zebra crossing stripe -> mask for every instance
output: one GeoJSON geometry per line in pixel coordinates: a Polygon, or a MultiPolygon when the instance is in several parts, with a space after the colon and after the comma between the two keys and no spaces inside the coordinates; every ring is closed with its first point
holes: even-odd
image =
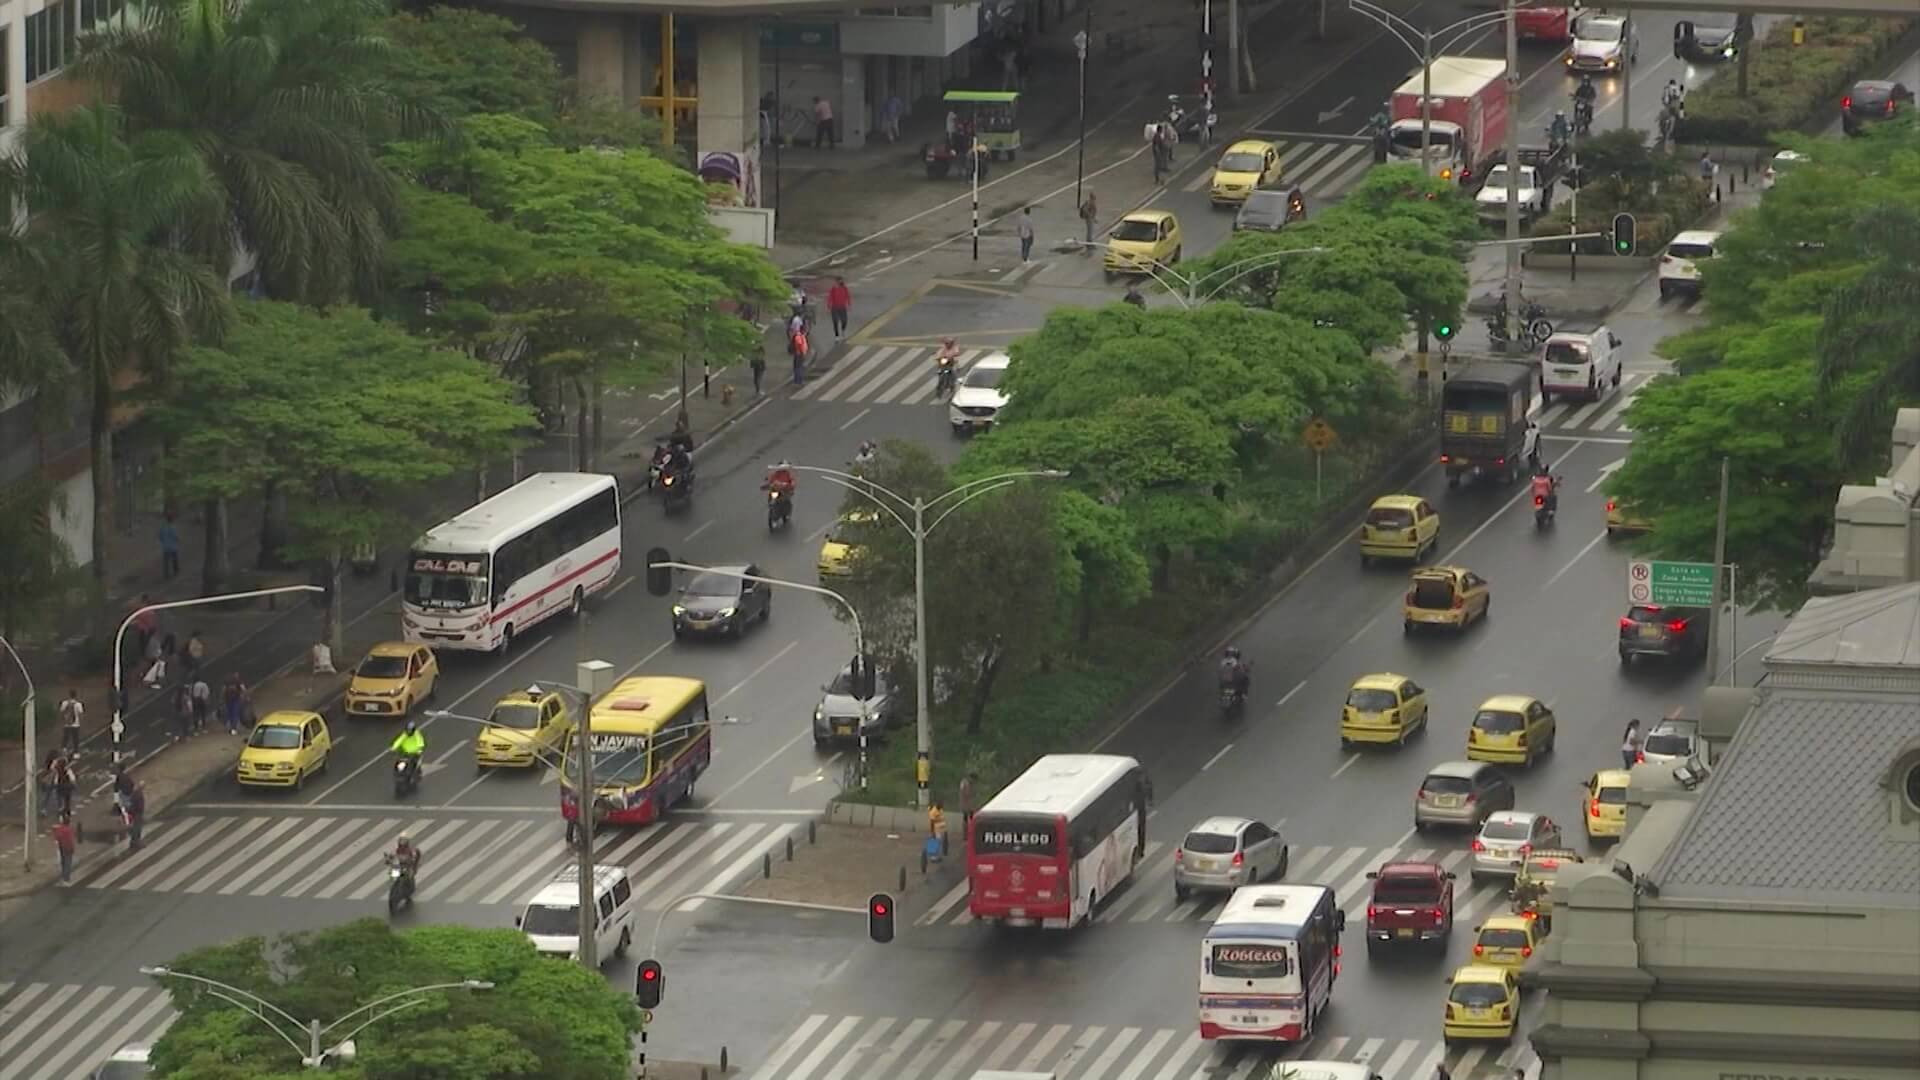
{"type": "MultiPolygon", "coordinates": [[[[1104,1077],[1117,1059],[1140,1033],[1140,1028],[1128,1026],[1121,1029],[1102,1054],[1089,1065],[1085,1075],[1093,1078],[1104,1077]]],[[[1150,1052],[1142,1055],[1150,1057],[1150,1052]]]]}
{"type": "Polygon", "coordinates": [[[864,1075],[863,1080],[886,1080],[893,1075],[892,1070],[894,1063],[919,1037],[934,1022],[926,1018],[915,1018],[896,1036],[886,1049],[873,1060],[871,1069],[864,1075]]]}
{"type": "Polygon", "coordinates": [[[985,1021],[957,1050],[932,1080],[952,1080],[964,1063],[978,1052],[980,1048],[1001,1026],[1000,1021],[985,1021]]]}
{"type": "Polygon", "coordinates": [[[444,894],[452,893],[446,898],[459,903],[479,884],[502,868],[496,858],[504,848],[511,846],[529,830],[537,827],[530,821],[514,822],[500,833],[488,838],[487,843],[474,855],[481,865],[478,876],[467,878],[465,887],[456,890],[452,887],[462,879],[443,880],[436,877],[429,879],[416,895],[417,900],[441,899],[444,894]]]}
{"type": "Polygon", "coordinates": [[[771,1080],[778,1075],[779,1071],[800,1047],[804,1045],[813,1032],[825,1022],[827,1017],[821,1014],[813,1014],[808,1017],[797,1030],[776,1048],[759,1071],[754,1074],[756,1080],[771,1080]]]}
{"type": "MultiPolygon", "coordinates": [[[[39,1066],[42,1075],[49,1077],[59,1076],[75,1063],[74,1059],[80,1055],[108,1055],[145,1033],[151,1032],[151,1037],[156,1038],[172,1020],[170,997],[166,992],[157,988],[143,987],[134,989],[132,996],[136,1002],[144,1000],[144,1004],[105,1040],[71,1039],[65,1050],[39,1066]],[[165,1016],[165,1023],[154,1029],[155,1020],[165,1016]]],[[[81,1070],[90,1071],[93,1065],[80,1066],[81,1070]]],[[[124,1009],[115,1011],[113,1015],[123,1014],[124,1009]]]]}
{"type": "Polygon", "coordinates": [[[822,1040],[809,1055],[800,1062],[789,1076],[791,1080],[806,1080],[834,1049],[859,1023],[862,1018],[857,1016],[843,1018],[822,1040]]]}
{"type": "Polygon", "coordinates": [[[881,1017],[874,1021],[864,1034],[858,1037],[852,1050],[844,1057],[821,1080],[844,1080],[865,1053],[879,1042],[896,1021],[892,1017],[881,1017]]]}
{"type": "Polygon", "coordinates": [[[850,375],[848,379],[823,392],[817,399],[822,402],[831,402],[856,386],[866,387],[880,385],[916,363],[919,358],[915,349],[894,350],[889,348],[889,352],[898,351],[903,354],[896,357],[878,358],[869,363],[860,364],[850,375]]]}
{"type": "MultiPolygon", "coordinates": [[[[31,984],[14,1004],[24,1009],[24,1005],[41,996],[43,991],[52,990],[45,1000],[34,1007],[35,1013],[44,1010],[58,1010],[67,999],[80,990],[78,985],[49,986],[45,984],[31,984]]],[[[16,1021],[6,1033],[0,1033],[0,1058],[13,1059],[17,1056],[14,1052],[18,1046],[33,1030],[22,1021],[16,1021]]]]}
{"type": "MultiPolygon", "coordinates": [[[[904,1074],[908,1076],[920,1076],[939,1057],[943,1055],[953,1041],[966,1026],[966,1021],[958,1020],[949,1020],[942,1024],[937,1034],[921,1052],[914,1057],[904,1074]]],[[[892,1080],[892,1077],[882,1077],[877,1075],[871,1080],[892,1080]]]]}
{"type": "MultiPolygon", "coordinates": [[[[113,993],[113,987],[99,986],[87,991],[73,1007],[56,1006],[50,1018],[53,1022],[37,1027],[38,1039],[18,1051],[17,1058],[32,1061],[51,1048],[52,1044],[81,1020],[95,1015],[104,999],[113,993]]],[[[65,987],[63,991],[77,991],[80,987],[65,987]]],[[[63,992],[62,998],[72,995],[63,992]]]]}

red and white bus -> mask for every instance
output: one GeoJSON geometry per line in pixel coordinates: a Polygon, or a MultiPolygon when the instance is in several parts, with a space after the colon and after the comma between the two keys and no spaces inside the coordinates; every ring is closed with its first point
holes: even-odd
{"type": "Polygon", "coordinates": [[[1346,922],[1332,889],[1323,885],[1249,885],[1236,890],[1203,939],[1199,985],[1199,1026],[1202,1039],[1304,1042],[1314,1035],[1340,969],[1340,934],[1346,922]]]}
{"type": "Polygon", "coordinates": [[[1129,877],[1145,852],[1148,782],[1139,762],[1126,756],[1062,754],[1044,756],[972,815],[967,837],[969,908],[973,918],[1013,925],[1064,929],[1086,922],[1100,902],[1129,877]]]}
{"type": "Polygon", "coordinates": [[[518,635],[558,611],[578,614],[589,596],[611,584],[621,562],[621,520],[617,484],[610,474],[538,473],[422,534],[410,553],[403,594],[402,624],[405,640],[444,649],[505,650],[518,635]]]}

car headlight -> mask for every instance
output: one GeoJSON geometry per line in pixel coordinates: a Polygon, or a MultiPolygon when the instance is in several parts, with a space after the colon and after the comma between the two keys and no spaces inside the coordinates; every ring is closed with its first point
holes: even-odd
{"type": "Polygon", "coordinates": [[[823,709],[816,707],[813,716],[815,723],[821,723],[824,719],[823,709]]]}
{"type": "Polygon", "coordinates": [[[672,609],[672,613],[676,616],[681,616],[685,614],[686,610],[683,605],[675,604],[672,609]]]}
{"type": "Polygon", "coordinates": [[[726,618],[731,617],[736,613],[736,608],[732,607],[728,607],[720,610],[718,614],[720,618],[726,618]]]}

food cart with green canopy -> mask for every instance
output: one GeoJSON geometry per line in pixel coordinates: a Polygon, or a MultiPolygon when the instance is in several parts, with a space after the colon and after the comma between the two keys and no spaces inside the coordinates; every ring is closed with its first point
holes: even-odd
{"type": "Polygon", "coordinates": [[[1017,116],[1018,91],[950,90],[944,96],[944,101],[958,114],[963,125],[969,125],[982,147],[995,159],[1012,160],[1022,145],[1017,116]]]}

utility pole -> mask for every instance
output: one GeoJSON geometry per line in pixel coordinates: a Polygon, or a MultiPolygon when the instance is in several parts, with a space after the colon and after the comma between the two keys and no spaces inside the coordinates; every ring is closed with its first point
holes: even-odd
{"type": "MultiPolygon", "coordinates": [[[[1238,0],[1228,0],[1228,42],[1230,73],[1230,91],[1236,98],[1243,93],[1240,40],[1240,19],[1238,0]]],[[[1087,0],[1090,11],[1092,0],[1087,0]]]]}
{"type": "MultiPolygon", "coordinates": [[[[1432,109],[1431,77],[1434,60],[1434,38],[1430,32],[1424,34],[1421,55],[1422,68],[1421,141],[1421,157],[1423,176],[1432,177],[1433,171],[1430,157],[1432,109]]],[[[1512,103],[1510,98],[1508,108],[1512,110],[1512,103]]]]}
{"type": "MultiPolygon", "coordinates": [[[[1730,473],[1730,459],[1723,456],[1721,465],[1719,499],[1717,512],[1711,594],[1711,609],[1708,626],[1708,671],[1717,677],[1720,669],[1719,660],[1722,643],[1722,603],[1729,598],[1724,595],[1723,576],[1726,565],[1726,543],[1730,473]]],[[[1731,600],[1737,605],[1737,596],[1731,600]]]]}
{"type": "Polygon", "coordinates": [[[1079,126],[1074,207],[1077,211],[1084,203],[1083,188],[1085,167],[1086,111],[1086,68],[1090,39],[1092,0],[1084,0],[1085,26],[1073,38],[1079,64],[1078,101],[1078,122],[1079,126]]]}
{"type": "Polygon", "coordinates": [[[1202,145],[1210,144],[1211,124],[1215,108],[1212,73],[1213,67],[1213,44],[1211,16],[1211,0],[1202,0],[1203,19],[1202,38],[1203,43],[1201,67],[1202,73],[1203,114],[1201,122],[1202,145]]]}
{"type": "Polygon", "coordinates": [[[972,246],[972,260],[977,262],[979,258],[980,215],[979,208],[979,191],[980,173],[982,166],[977,127],[970,140],[968,166],[971,172],[971,200],[972,222],[971,226],[972,246]]]}
{"type": "Polygon", "coordinates": [[[1620,115],[1620,129],[1624,131],[1630,128],[1632,72],[1636,30],[1631,9],[1628,9],[1623,22],[1622,31],[1623,37],[1620,70],[1620,82],[1622,89],[1622,107],[1620,115]]]}
{"type": "Polygon", "coordinates": [[[925,500],[917,495],[912,503],[915,568],[915,636],[916,688],[916,781],[918,806],[925,810],[930,804],[931,751],[932,743],[930,713],[930,676],[927,645],[924,547],[927,532],[924,522],[925,500]]]}
{"type": "Polygon", "coordinates": [[[1508,120],[1505,141],[1505,159],[1507,172],[1505,272],[1506,309],[1508,341],[1519,341],[1523,307],[1520,301],[1521,265],[1519,202],[1519,79],[1516,8],[1515,0],[1506,0],[1505,36],[1506,50],[1506,107],[1508,120]]]}
{"type": "MultiPolygon", "coordinates": [[[[594,828],[593,816],[597,803],[592,772],[591,713],[594,698],[601,689],[597,684],[600,675],[613,667],[607,661],[589,660],[576,663],[576,685],[582,692],[577,728],[578,759],[575,792],[576,823],[579,841],[577,870],[579,877],[578,961],[589,971],[598,971],[596,930],[598,915],[595,899],[594,828]]],[[[584,624],[576,636],[584,641],[584,624]]]]}

